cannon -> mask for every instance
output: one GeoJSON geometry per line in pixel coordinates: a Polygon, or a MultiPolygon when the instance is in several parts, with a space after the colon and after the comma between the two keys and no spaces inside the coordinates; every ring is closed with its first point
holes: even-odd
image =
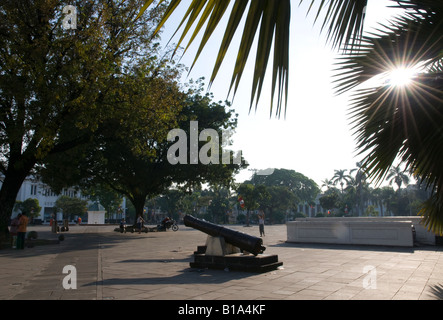
{"type": "Polygon", "coordinates": [[[203,232],[213,237],[223,237],[225,242],[230,244],[240,249],[256,255],[264,252],[266,248],[263,246],[263,242],[261,238],[256,237],[237,231],[220,226],[209,222],[203,221],[187,214],[184,218],[184,222],[185,226],[188,226],[203,232]]]}
{"type": "Polygon", "coordinates": [[[196,218],[190,215],[186,215],[183,219],[185,226],[191,227],[207,234],[208,238],[205,246],[199,246],[197,251],[194,254],[194,262],[189,263],[192,268],[200,268],[227,269],[256,272],[264,272],[272,270],[282,265],[278,260],[277,255],[262,255],[266,248],[263,245],[263,239],[205,221],[196,218]]]}

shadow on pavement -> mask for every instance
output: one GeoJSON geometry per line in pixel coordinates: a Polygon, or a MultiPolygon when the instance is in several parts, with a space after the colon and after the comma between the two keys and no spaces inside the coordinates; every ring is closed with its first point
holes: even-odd
{"type": "MultiPolygon", "coordinates": [[[[64,240],[56,243],[37,245],[30,247],[25,246],[25,250],[7,249],[0,250],[0,257],[27,258],[29,257],[56,254],[69,251],[79,251],[97,249],[100,247],[112,247],[127,240],[125,238],[97,233],[72,233],[68,232],[55,234],[53,233],[39,233],[39,239],[56,240],[60,235],[64,235],[64,240]]],[[[132,237],[132,239],[136,239],[136,237],[132,237]]]]}
{"type": "Polygon", "coordinates": [[[130,285],[158,285],[191,284],[219,284],[235,280],[241,280],[258,274],[243,272],[229,272],[221,270],[197,269],[188,268],[183,270],[179,274],[171,276],[151,277],[123,278],[114,278],[106,279],[100,282],[91,282],[82,286],[94,286],[98,285],[107,286],[130,285]]]}
{"type": "Polygon", "coordinates": [[[437,299],[442,300],[443,298],[443,285],[439,284],[436,284],[431,286],[431,294],[437,299]]]}

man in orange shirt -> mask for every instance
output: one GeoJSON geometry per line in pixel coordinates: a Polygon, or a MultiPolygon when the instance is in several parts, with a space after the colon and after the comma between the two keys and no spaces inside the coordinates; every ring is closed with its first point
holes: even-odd
{"type": "Polygon", "coordinates": [[[25,212],[23,212],[19,220],[19,224],[17,232],[17,249],[24,249],[25,236],[26,234],[28,221],[28,217],[27,217],[25,212]]]}

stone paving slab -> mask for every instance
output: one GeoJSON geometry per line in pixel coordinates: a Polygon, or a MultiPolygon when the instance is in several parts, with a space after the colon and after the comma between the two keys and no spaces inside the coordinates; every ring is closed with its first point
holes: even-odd
{"type": "MultiPolygon", "coordinates": [[[[443,256],[441,247],[426,247],[404,248],[365,246],[350,246],[286,243],[286,227],[282,225],[267,226],[264,241],[267,254],[276,254],[283,263],[282,268],[262,274],[220,270],[194,269],[189,267],[194,250],[206,242],[206,234],[183,225],[178,232],[127,233],[123,234],[113,231],[115,226],[72,226],[69,231],[64,233],[65,240],[57,244],[36,246],[19,251],[10,249],[0,250],[0,263],[2,270],[0,277],[0,300],[164,300],[191,301],[210,300],[214,301],[235,300],[373,300],[440,300],[443,296],[443,256]],[[63,274],[63,268],[68,265],[74,266],[77,272],[77,289],[65,290],[62,282],[68,274],[63,274]]],[[[29,229],[39,231],[39,238],[52,239],[58,236],[49,232],[49,226],[34,226],[29,229]]],[[[258,227],[229,226],[234,229],[253,235],[259,236],[258,227]]]]}

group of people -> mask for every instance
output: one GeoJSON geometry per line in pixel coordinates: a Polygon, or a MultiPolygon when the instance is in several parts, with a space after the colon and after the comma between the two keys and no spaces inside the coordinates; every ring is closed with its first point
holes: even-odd
{"type": "Polygon", "coordinates": [[[25,234],[26,236],[28,222],[29,220],[25,212],[17,215],[13,220],[12,218],[10,229],[10,234],[12,237],[12,247],[18,249],[24,249],[25,239],[25,234]]]}
{"type": "MultiPolygon", "coordinates": [[[[258,214],[258,218],[259,226],[260,237],[266,236],[265,235],[264,227],[265,219],[265,215],[263,211],[264,210],[260,210],[258,214]]],[[[141,233],[142,228],[145,221],[142,216],[138,216],[137,221],[137,228],[139,233],[141,233]]],[[[171,220],[168,216],[162,221],[162,225],[166,230],[167,225],[171,220]]],[[[124,228],[122,225],[123,221],[122,219],[122,222],[120,226],[120,228],[124,228]]]]}
{"type": "MultiPolygon", "coordinates": [[[[24,249],[25,237],[27,231],[27,227],[29,219],[25,213],[19,213],[16,217],[12,219],[10,227],[10,234],[12,237],[12,247],[18,249],[24,249]]],[[[260,236],[265,236],[264,227],[265,217],[264,213],[261,209],[258,216],[260,236]]],[[[137,220],[137,228],[140,234],[143,227],[145,221],[140,215],[137,220]]],[[[171,219],[167,218],[162,221],[162,225],[165,226],[171,219]]],[[[122,220],[120,227],[124,227],[125,222],[122,220]]]]}

